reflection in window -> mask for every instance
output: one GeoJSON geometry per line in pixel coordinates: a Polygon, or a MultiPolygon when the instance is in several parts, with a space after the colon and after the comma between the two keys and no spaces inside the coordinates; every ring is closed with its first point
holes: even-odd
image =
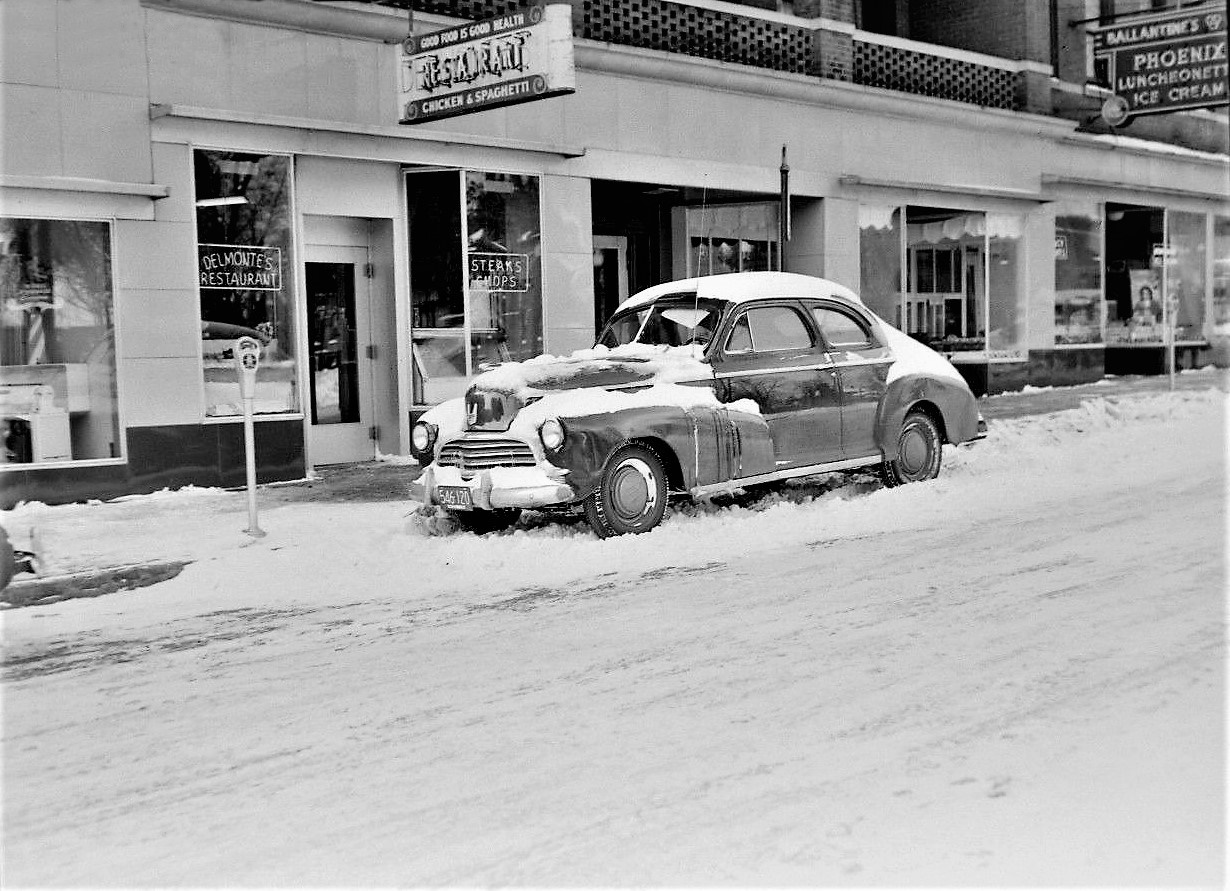
{"type": "Polygon", "coordinates": [[[1214,243],[1212,324],[1218,334],[1230,334],[1230,217],[1216,216],[1214,220],[1214,243]]]}
{"type": "Polygon", "coordinates": [[[1203,336],[1204,320],[1204,298],[1206,286],[1206,214],[1167,210],[1167,234],[1172,256],[1169,260],[1165,282],[1168,292],[1170,323],[1174,325],[1176,340],[1198,340],[1203,336]]]}
{"type": "Polygon", "coordinates": [[[1064,203],[1057,206],[1055,220],[1055,345],[1093,343],[1102,342],[1104,321],[1102,289],[1102,213],[1099,204],[1064,203]]]}
{"type": "Polygon", "coordinates": [[[902,252],[900,223],[901,211],[900,207],[862,204],[859,208],[860,248],[860,296],[866,306],[883,319],[901,327],[900,313],[902,284],[901,279],[902,252]]]}
{"type": "Polygon", "coordinates": [[[421,405],[435,404],[463,394],[472,376],[503,361],[528,359],[543,352],[539,186],[537,176],[467,171],[411,171],[406,178],[410,219],[414,403],[421,405]]]}
{"type": "Polygon", "coordinates": [[[355,266],[348,263],[307,262],[305,266],[305,286],[309,335],[311,346],[309,376],[311,424],[357,423],[360,418],[356,306],[354,281],[355,266]]]}
{"type": "Polygon", "coordinates": [[[870,345],[871,336],[868,330],[858,321],[844,312],[824,307],[814,307],[811,312],[829,345],[837,349],[855,349],[870,345]]]}
{"type": "Polygon", "coordinates": [[[121,455],[116,386],[110,228],[108,223],[0,218],[0,465],[115,458],[121,455]]]}
{"type": "Polygon", "coordinates": [[[290,160],[283,156],[197,150],[195,154],[196,209],[205,407],[206,416],[231,416],[243,413],[232,350],[238,337],[251,336],[262,342],[262,354],[257,374],[254,409],[258,413],[280,413],[300,411],[295,360],[294,291],[292,279],[290,180],[290,160]]]}

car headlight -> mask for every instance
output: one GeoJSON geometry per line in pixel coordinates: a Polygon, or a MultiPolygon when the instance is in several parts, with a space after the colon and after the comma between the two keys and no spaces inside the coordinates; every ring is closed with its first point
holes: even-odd
{"type": "Polygon", "coordinates": [[[539,429],[539,436],[545,448],[551,451],[555,451],[562,447],[566,437],[566,432],[562,423],[557,419],[552,418],[543,422],[539,429]]]}
{"type": "Polygon", "coordinates": [[[428,453],[431,449],[439,429],[434,425],[420,421],[416,423],[412,431],[411,444],[414,451],[421,453],[428,453]]]}

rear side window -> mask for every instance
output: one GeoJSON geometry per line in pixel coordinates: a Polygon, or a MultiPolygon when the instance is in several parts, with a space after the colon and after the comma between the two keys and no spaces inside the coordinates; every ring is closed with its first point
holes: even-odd
{"type": "Polygon", "coordinates": [[[737,320],[727,341],[726,352],[731,353],[753,351],[759,353],[813,348],[814,344],[811,333],[800,314],[792,308],[782,306],[751,308],[737,320]]]}
{"type": "Polygon", "coordinates": [[[871,346],[874,342],[870,331],[862,321],[849,314],[833,308],[816,306],[812,308],[812,314],[829,345],[835,349],[846,350],[865,348],[871,346]]]}

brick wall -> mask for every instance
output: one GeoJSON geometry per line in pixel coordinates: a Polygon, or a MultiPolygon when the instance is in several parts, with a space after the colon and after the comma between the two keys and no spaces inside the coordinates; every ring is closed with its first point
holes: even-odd
{"type": "Polygon", "coordinates": [[[844,22],[853,23],[855,19],[854,0],[794,0],[792,10],[795,15],[805,18],[824,18],[844,22]]]}
{"type": "Polygon", "coordinates": [[[1050,25],[1049,4],[1040,0],[981,0],[975,3],[968,0],[914,0],[910,6],[909,35],[911,39],[1018,60],[1032,60],[1050,64],[1050,25]]]}

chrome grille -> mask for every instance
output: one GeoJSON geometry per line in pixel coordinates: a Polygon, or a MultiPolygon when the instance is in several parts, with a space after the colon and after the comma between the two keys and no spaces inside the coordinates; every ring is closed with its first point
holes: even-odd
{"type": "Polygon", "coordinates": [[[519,466],[535,466],[536,461],[530,446],[520,440],[492,437],[481,437],[469,434],[460,439],[452,440],[441,447],[436,463],[442,466],[455,466],[464,471],[489,469],[496,467],[519,466]]]}

